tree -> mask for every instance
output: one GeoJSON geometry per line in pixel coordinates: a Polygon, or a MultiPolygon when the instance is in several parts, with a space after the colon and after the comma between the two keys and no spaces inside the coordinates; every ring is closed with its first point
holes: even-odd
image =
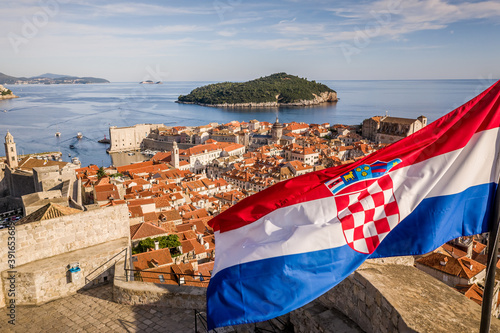
{"type": "Polygon", "coordinates": [[[158,240],[160,248],[175,248],[181,245],[181,244],[177,235],[171,234],[172,235],[157,237],[159,238],[155,238],[155,240],[158,240]]]}
{"type": "Polygon", "coordinates": [[[100,179],[106,176],[106,172],[104,170],[102,166],[98,169],[97,174],[98,179],[100,179]]]}
{"type": "Polygon", "coordinates": [[[145,252],[149,249],[155,249],[155,241],[159,241],[159,248],[161,249],[165,248],[169,248],[171,253],[174,254],[177,252],[177,247],[181,245],[178,236],[171,234],[172,235],[157,237],[153,239],[148,237],[148,238],[141,240],[135,248],[133,248],[133,254],[145,252]]]}

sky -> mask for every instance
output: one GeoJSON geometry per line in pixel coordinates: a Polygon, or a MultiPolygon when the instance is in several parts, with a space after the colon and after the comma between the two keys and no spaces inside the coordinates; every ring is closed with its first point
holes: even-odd
{"type": "Polygon", "coordinates": [[[135,2],[100,0],[15,0],[0,8],[0,72],[8,75],[29,77],[47,73],[100,77],[115,82],[156,81],[244,81],[277,72],[284,72],[316,80],[469,79],[500,78],[500,1],[471,0],[467,1],[431,0],[327,1],[316,0],[256,1],[231,0],[153,1],[135,2]]]}

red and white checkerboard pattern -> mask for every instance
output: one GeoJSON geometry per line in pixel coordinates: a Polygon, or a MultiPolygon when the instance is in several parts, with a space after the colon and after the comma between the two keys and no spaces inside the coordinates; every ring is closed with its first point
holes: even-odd
{"type": "Polygon", "coordinates": [[[394,197],[392,180],[388,174],[375,181],[366,188],[359,191],[335,196],[335,200],[337,208],[337,216],[341,223],[344,235],[348,245],[357,252],[368,254],[374,252],[377,247],[384,238],[399,222],[399,211],[397,203],[394,197]]]}

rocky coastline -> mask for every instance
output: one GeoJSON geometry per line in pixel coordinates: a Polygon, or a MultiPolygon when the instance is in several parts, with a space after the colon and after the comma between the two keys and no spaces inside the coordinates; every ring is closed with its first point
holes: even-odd
{"type": "Polygon", "coordinates": [[[195,102],[186,102],[177,100],[176,103],[185,104],[194,104],[202,106],[217,107],[234,107],[251,108],[255,107],[259,108],[264,107],[274,107],[295,106],[299,107],[306,106],[312,106],[317,105],[328,102],[338,102],[337,92],[329,92],[325,91],[325,92],[320,93],[320,95],[313,94],[314,98],[310,100],[301,100],[291,103],[269,102],[258,102],[238,103],[230,104],[226,103],[220,104],[207,104],[195,102]]]}
{"type": "Polygon", "coordinates": [[[14,95],[10,90],[1,85],[0,86],[0,100],[10,99],[14,98],[18,98],[19,96],[14,95]],[[9,93],[4,95],[4,92],[11,92],[9,93]]]}

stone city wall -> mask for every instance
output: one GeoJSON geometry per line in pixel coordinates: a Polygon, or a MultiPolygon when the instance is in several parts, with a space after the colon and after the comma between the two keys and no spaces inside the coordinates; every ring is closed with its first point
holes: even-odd
{"type": "MultiPolygon", "coordinates": [[[[16,257],[16,265],[19,266],[27,263],[95,245],[117,239],[129,236],[128,209],[124,204],[112,207],[108,207],[47,220],[18,225],[15,229],[16,257]]],[[[7,246],[0,246],[0,272],[8,269],[7,259],[8,251],[7,246]]],[[[0,229],[0,244],[7,244],[8,234],[8,229],[0,229]]]]}
{"type": "MultiPolygon", "coordinates": [[[[128,222],[128,210],[126,206],[119,205],[114,207],[108,207],[47,220],[23,224],[16,226],[15,236],[16,240],[16,265],[20,266],[33,261],[80,249],[124,237],[128,237],[130,233],[128,222]]],[[[7,258],[8,249],[3,245],[0,249],[0,272],[8,269],[7,258]]],[[[8,230],[3,228],[0,232],[0,244],[7,244],[8,230]]]]}
{"type": "MultiPolygon", "coordinates": [[[[116,260],[125,257],[125,251],[121,252],[128,246],[129,239],[125,237],[117,240],[47,258],[16,267],[15,280],[15,297],[16,305],[38,305],[56,299],[70,295],[82,288],[89,287],[112,280],[114,273],[114,260],[107,261],[117,255],[116,260]],[[81,271],[72,278],[67,266],[72,263],[78,263],[81,271]]],[[[4,284],[4,292],[7,296],[9,288],[8,278],[10,273],[4,270],[2,277],[4,284]]]]}
{"type": "MultiPolygon", "coordinates": [[[[152,138],[146,138],[142,141],[142,145],[143,149],[147,149],[159,151],[171,151],[173,148],[173,142],[171,142],[159,140],[152,138]]],[[[196,146],[197,144],[182,143],[178,143],[178,148],[181,149],[188,149],[188,148],[196,146]]]]}
{"type": "MultiPolygon", "coordinates": [[[[0,249],[0,271],[5,289],[2,291],[8,291],[7,285],[9,276],[7,270],[17,269],[19,275],[16,279],[16,299],[25,304],[36,304],[68,295],[91,281],[86,281],[72,284],[67,281],[68,264],[79,261],[82,269],[81,274],[89,274],[96,268],[103,264],[117,253],[129,246],[129,234],[128,211],[127,207],[123,205],[118,206],[103,208],[47,220],[39,221],[15,226],[15,230],[4,229],[0,230],[0,244],[4,244],[0,249]],[[9,266],[8,241],[13,241],[9,237],[15,237],[15,268],[9,266]]],[[[102,276],[95,272],[91,277],[93,282],[113,272],[109,271],[102,276]]],[[[2,295],[4,300],[0,299],[0,307],[5,306],[5,295],[2,295]]]]}
{"type": "Polygon", "coordinates": [[[133,126],[127,127],[119,127],[113,126],[109,128],[110,140],[110,145],[109,152],[129,151],[138,150],[141,148],[142,141],[150,134],[152,130],[158,129],[158,127],[164,126],[161,124],[138,124],[133,126]]]}
{"type": "MultiPolygon", "coordinates": [[[[297,333],[304,332],[327,332],[335,321],[327,319],[331,313],[330,308],[339,311],[359,327],[351,331],[378,332],[450,332],[473,332],[478,331],[480,325],[481,307],[457,291],[412,266],[389,264],[380,264],[367,261],[338,285],[316,300],[316,306],[306,306],[291,313],[291,320],[297,333]]],[[[500,320],[492,317],[491,332],[500,332],[500,320]]]]}

